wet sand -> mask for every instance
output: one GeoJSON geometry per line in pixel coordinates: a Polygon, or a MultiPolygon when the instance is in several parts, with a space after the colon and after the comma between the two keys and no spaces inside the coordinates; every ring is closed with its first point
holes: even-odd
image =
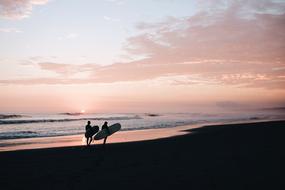
{"type": "Polygon", "coordinates": [[[285,142],[285,121],[255,123],[208,126],[193,129],[181,128],[179,135],[168,134],[163,138],[133,142],[125,142],[108,144],[104,147],[98,144],[90,147],[79,146],[0,152],[0,166],[1,170],[0,189],[98,189],[102,188],[107,189],[183,189],[285,189],[284,173],[285,169],[285,152],[284,148],[285,142]]]}
{"type": "MultiPolygon", "coordinates": [[[[59,136],[55,137],[26,138],[22,139],[16,139],[4,140],[0,141],[0,152],[5,151],[25,150],[30,149],[52,148],[59,147],[65,147],[86,145],[86,140],[83,133],[82,135],[59,136]]],[[[108,138],[107,142],[108,144],[125,142],[129,142],[150,140],[157,139],[186,134],[184,130],[197,128],[202,126],[200,125],[185,125],[187,126],[182,126],[171,128],[152,129],[140,130],[124,131],[120,131],[114,134],[108,138]]],[[[95,141],[93,141],[91,145],[95,146],[103,143],[103,140],[95,141]]]]}

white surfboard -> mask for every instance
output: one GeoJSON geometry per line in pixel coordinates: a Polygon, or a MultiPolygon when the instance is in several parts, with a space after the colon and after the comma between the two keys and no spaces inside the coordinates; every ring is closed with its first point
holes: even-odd
{"type": "Polygon", "coordinates": [[[104,138],[113,134],[121,129],[121,124],[119,123],[115,123],[117,124],[114,124],[108,127],[109,128],[109,132],[111,133],[108,133],[107,129],[100,130],[94,137],[94,140],[100,140],[104,138]]]}

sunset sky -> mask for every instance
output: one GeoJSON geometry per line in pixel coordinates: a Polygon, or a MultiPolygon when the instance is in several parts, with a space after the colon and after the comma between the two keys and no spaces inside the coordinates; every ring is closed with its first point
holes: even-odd
{"type": "Polygon", "coordinates": [[[136,0],[0,0],[0,112],[76,112],[82,110],[89,112],[179,112],[219,109],[256,108],[285,106],[285,0],[136,0]]]}

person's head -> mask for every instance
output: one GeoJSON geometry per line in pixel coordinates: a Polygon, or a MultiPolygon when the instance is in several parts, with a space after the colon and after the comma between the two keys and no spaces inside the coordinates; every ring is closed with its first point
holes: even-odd
{"type": "Polygon", "coordinates": [[[106,125],[109,123],[106,121],[103,123],[106,125]]]}
{"type": "Polygon", "coordinates": [[[89,121],[86,123],[89,125],[92,123],[89,121]]]}

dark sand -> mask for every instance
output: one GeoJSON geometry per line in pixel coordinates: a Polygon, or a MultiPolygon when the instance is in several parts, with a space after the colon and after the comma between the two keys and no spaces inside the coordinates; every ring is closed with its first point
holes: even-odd
{"type": "Polygon", "coordinates": [[[219,190],[252,189],[268,189],[272,190],[285,189],[285,121],[276,121],[274,122],[263,122],[259,123],[212,126],[208,126],[191,130],[192,133],[180,136],[146,141],[109,144],[104,149],[102,145],[96,145],[89,148],[80,146],[76,147],[41,149],[7,152],[0,152],[0,189],[70,189],[137,189],[215,189],[219,190]]]}

